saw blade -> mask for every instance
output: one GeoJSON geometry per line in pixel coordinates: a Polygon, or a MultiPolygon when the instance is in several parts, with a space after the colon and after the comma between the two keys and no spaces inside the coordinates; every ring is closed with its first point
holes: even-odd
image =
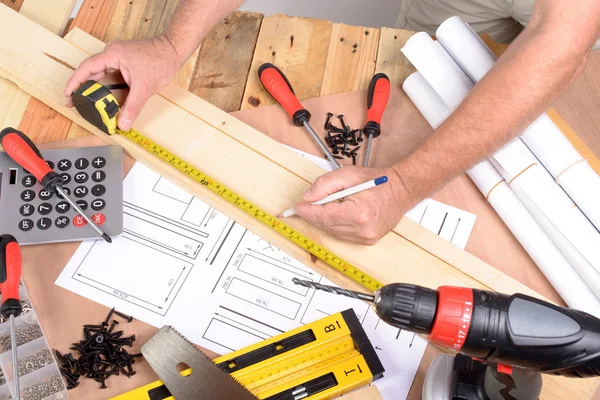
{"type": "Polygon", "coordinates": [[[199,399],[224,400],[257,400],[258,398],[232,377],[216,365],[203,353],[171,326],[162,326],[164,327],[142,346],[142,354],[174,397],[178,400],[199,399]],[[182,362],[192,369],[191,375],[185,377],[179,373],[177,368],[182,362]]]}

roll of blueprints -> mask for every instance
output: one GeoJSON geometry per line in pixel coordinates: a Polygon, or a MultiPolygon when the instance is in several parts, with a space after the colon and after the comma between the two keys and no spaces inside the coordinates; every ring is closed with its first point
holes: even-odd
{"type": "MultiPolygon", "coordinates": [[[[577,204],[599,231],[600,227],[600,177],[587,163],[552,120],[544,113],[522,133],[521,138],[551,174],[559,185],[563,187],[572,199],[577,204]]],[[[444,22],[436,32],[438,40],[451,56],[474,82],[478,82],[493,66],[497,59],[480,37],[459,17],[452,17],[444,22]]]]}
{"type": "MultiPolygon", "coordinates": [[[[532,152],[518,137],[490,157],[498,171],[511,186],[519,198],[526,196],[581,254],[593,267],[600,271],[600,234],[578,208],[574,207],[569,197],[554,181],[532,152]]],[[[427,34],[417,33],[415,38],[408,41],[406,47],[401,49],[450,110],[454,110],[467,95],[473,83],[461,69],[457,68],[453,59],[444,54],[445,50],[439,46],[427,34]]]]}
{"type": "Polygon", "coordinates": [[[491,158],[492,163],[518,196],[526,205],[533,204],[548,219],[597,271],[600,271],[600,234],[581,211],[574,204],[572,200],[554,181],[552,177],[545,168],[538,164],[538,160],[521,140],[517,138],[508,145],[496,152],[491,158]]]}
{"type": "Polygon", "coordinates": [[[468,94],[474,84],[469,78],[443,49],[425,32],[420,32],[412,36],[401,50],[448,107],[453,111],[468,94]]]}
{"type": "MultiPolygon", "coordinates": [[[[600,300],[573,267],[546,232],[542,228],[489,161],[485,160],[467,171],[468,175],[474,182],[481,192],[528,253],[563,299],[570,307],[582,310],[600,317],[600,300]]],[[[450,110],[441,98],[419,72],[415,72],[404,81],[403,88],[415,105],[432,127],[437,128],[450,114],[450,110]]]]}

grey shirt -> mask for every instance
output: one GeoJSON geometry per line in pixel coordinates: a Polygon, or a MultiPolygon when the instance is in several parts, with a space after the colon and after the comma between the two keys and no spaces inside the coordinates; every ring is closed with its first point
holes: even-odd
{"type": "MultiPolygon", "coordinates": [[[[453,16],[461,16],[464,21],[470,24],[473,29],[478,32],[487,32],[495,40],[501,43],[510,43],[520,33],[530,20],[536,0],[402,0],[401,9],[396,27],[398,28],[416,31],[425,31],[433,35],[438,26],[445,20],[453,16]]],[[[600,49],[600,40],[597,40],[594,50],[600,49]]]]}

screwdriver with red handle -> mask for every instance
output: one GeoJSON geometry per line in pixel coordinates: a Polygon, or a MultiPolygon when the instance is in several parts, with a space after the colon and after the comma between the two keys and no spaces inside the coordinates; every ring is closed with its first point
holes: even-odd
{"type": "Polygon", "coordinates": [[[266,63],[261,65],[258,71],[259,78],[263,86],[269,93],[284,109],[288,114],[296,126],[304,126],[321,150],[335,167],[338,170],[341,166],[311,126],[310,123],[311,113],[303,107],[296,96],[291,85],[284,73],[271,63],[266,63]]]}
{"type": "Polygon", "coordinates": [[[0,238],[0,289],[2,296],[2,303],[0,307],[0,313],[4,319],[10,320],[11,338],[11,345],[13,368],[14,394],[14,398],[20,399],[20,392],[18,368],[18,364],[17,345],[15,327],[15,318],[22,314],[22,305],[20,300],[19,291],[22,269],[20,248],[15,238],[11,235],[2,235],[0,238]]]}
{"type": "Polygon", "coordinates": [[[381,120],[389,99],[390,93],[390,82],[388,76],[383,73],[377,73],[372,79],[369,85],[367,101],[367,121],[363,128],[363,134],[367,136],[367,147],[363,166],[368,167],[372,145],[372,140],[381,134],[381,120]]]}
{"type": "Polygon", "coordinates": [[[50,168],[43,158],[40,152],[31,140],[23,133],[11,127],[3,129],[0,133],[0,143],[7,155],[11,158],[24,169],[28,171],[39,181],[46,191],[52,193],[56,192],[76,210],[95,231],[108,243],[112,243],[110,236],[101,230],[83,211],[62,187],[63,183],[61,176],[50,168]]]}

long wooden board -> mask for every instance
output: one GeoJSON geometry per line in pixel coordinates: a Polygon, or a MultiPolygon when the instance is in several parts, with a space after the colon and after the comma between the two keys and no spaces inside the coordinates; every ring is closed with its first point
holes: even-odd
{"type": "MultiPolygon", "coordinates": [[[[323,174],[323,170],[303,158],[297,156],[260,132],[251,128],[225,113],[211,106],[204,101],[173,85],[169,86],[161,91],[160,95],[190,112],[238,141],[251,148],[310,183],[323,174]]],[[[496,290],[505,292],[516,291],[528,292],[530,289],[487,265],[475,257],[451,245],[408,219],[403,219],[393,231],[415,245],[439,257],[445,262],[462,271],[485,285],[493,281],[496,290]]],[[[69,36],[69,40],[81,48],[93,53],[101,50],[104,44],[79,31],[73,31],[69,36]]]]}
{"type": "MultiPolygon", "coordinates": [[[[266,150],[259,145],[247,146],[223,128],[236,124],[234,119],[201,101],[196,101],[187,94],[178,94],[176,87],[169,87],[170,100],[160,96],[153,97],[144,110],[135,127],[157,142],[178,154],[268,211],[275,214],[293,204],[310,183],[292,167],[301,164],[302,158],[290,155],[284,164],[278,164],[261,152],[266,150]],[[183,98],[181,103],[172,100],[179,95],[183,98]],[[192,115],[200,114],[204,120],[192,115]],[[188,111],[195,108],[194,113],[188,111]]],[[[122,138],[109,138],[79,117],[75,111],[64,107],[62,89],[74,66],[79,64],[88,54],[6,8],[0,8],[0,17],[7,28],[0,33],[0,75],[7,78],[85,128],[108,141],[119,143],[136,158],[245,225],[295,257],[306,261],[307,257],[285,239],[273,236],[271,231],[233,209],[224,207],[217,197],[208,194],[200,187],[122,138]],[[24,67],[17,70],[9,66],[16,63],[24,67]]],[[[498,289],[498,282],[511,282],[502,273],[495,274],[490,266],[466,256],[461,261],[472,261],[469,266],[461,266],[476,275],[475,267],[489,271],[482,283],[463,273],[437,256],[429,253],[395,233],[390,233],[377,246],[363,247],[343,243],[297,220],[295,227],[317,240],[338,254],[342,254],[348,259],[384,282],[407,281],[430,286],[451,284],[498,289]]],[[[579,398],[591,394],[597,383],[593,380],[580,381],[575,385],[566,380],[547,377],[546,389],[550,398],[579,398]]],[[[252,131],[237,121],[237,135],[244,136],[252,131]]],[[[317,268],[340,283],[339,277],[331,275],[331,271],[317,268]]],[[[527,289],[513,281],[512,290],[527,289]]]]}

